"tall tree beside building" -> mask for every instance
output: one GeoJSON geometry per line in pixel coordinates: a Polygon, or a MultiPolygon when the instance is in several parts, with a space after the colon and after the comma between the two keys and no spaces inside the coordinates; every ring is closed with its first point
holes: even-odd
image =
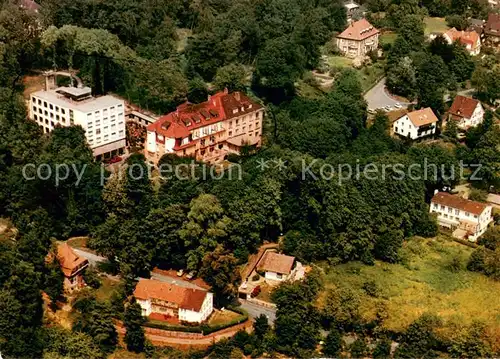
{"type": "Polygon", "coordinates": [[[125,337],[125,341],[128,350],[138,353],[144,351],[145,345],[145,338],[144,329],[142,326],[145,321],[144,317],[142,315],[142,310],[140,305],[134,301],[127,306],[125,310],[124,319],[124,323],[126,331],[125,337]]]}

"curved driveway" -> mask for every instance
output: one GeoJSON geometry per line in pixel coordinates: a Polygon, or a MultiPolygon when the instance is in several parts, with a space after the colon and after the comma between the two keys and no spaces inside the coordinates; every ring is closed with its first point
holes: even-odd
{"type": "Polygon", "coordinates": [[[407,107],[411,103],[400,102],[394,99],[388,95],[385,89],[385,82],[386,80],[385,77],[379,81],[376,85],[365,94],[364,97],[368,104],[368,108],[375,110],[384,107],[388,105],[392,107],[398,103],[403,107],[407,107]]]}

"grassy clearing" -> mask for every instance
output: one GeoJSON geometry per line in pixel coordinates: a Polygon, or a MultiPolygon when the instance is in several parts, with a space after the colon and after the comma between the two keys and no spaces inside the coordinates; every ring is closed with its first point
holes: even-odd
{"type": "Polygon", "coordinates": [[[68,238],[67,244],[74,248],[83,249],[88,250],[87,245],[88,237],[73,237],[69,239],[68,238]]]}
{"type": "Polygon", "coordinates": [[[346,57],[335,55],[327,55],[327,57],[326,61],[328,65],[330,68],[339,67],[351,67],[353,62],[352,59],[346,57]]]}
{"type": "Polygon", "coordinates": [[[235,320],[241,316],[241,314],[225,309],[227,310],[221,311],[217,310],[212,314],[208,321],[208,325],[221,325],[229,322],[233,320],[235,320]]]}
{"type": "Polygon", "coordinates": [[[272,302],[271,298],[271,294],[275,287],[264,282],[260,284],[261,290],[261,291],[257,297],[257,299],[267,302],[271,303],[272,302]]]}
{"type": "Polygon", "coordinates": [[[363,91],[369,90],[379,79],[383,77],[385,72],[384,70],[385,62],[379,61],[374,64],[362,68],[358,70],[359,72],[362,87],[363,91]]]}
{"type": "Polygon", "coordinates": [[[178,38],[177,47],[177,52],[181,52],[186,48],[187,44],[188,37],[192,35],[192,30],[183,28],[181,28],[176,30],[178,38]]]}
{"type": "Polygon", "coordinates": [[[427,17],[424,19],[425,29],[425,34],[428,35],[431,33],[436,32],[445,32],[449,29],[444,18],[432,17],[427,17]]]}
{"type": "Polygon", "coordinates": [[[101,277],[101,286],[97,289],[95,291],[96,299],[99,301],[103,302],[110,299],[115,291],[118,287],[120,284],[120,282],[116,280],[111,279],[108,277],[101,277]]]}
{"type": "Polygon", "coordinates": [[[382,34],[381,34],[379,38],[379,41],[381,45],[389,44],[393,44],[395,41],[397,37],[397,34],[393,32],[387,32],[382,34]]]}
{"type": "MultiPolygon", "coordinates": [[[[484,321],[491,333],[500,333],[500,302],[498,298],[500,291],[500,282],[496,282],[480,274],[467,271],[464,267],[473,249],[444,238],[440,237],[432,240],[415,238],[405,243],[403,250],[404,264],[391,264],[378,262],[373,266],[368,266],[355,262],[327,268],[326,288],[343,287],[350,287],[358,293],[361,299],[360,313],[365,322],[374,320],[381,305],[385,307],[387,317],[382,326],[392,331],[401,332],[412,322],[425,312],[436,313],[444,319],[443,334],[451,336],[457,327],[468,325],[474,320],[484,321]],[[362,286],[366,281],[374,281],[379,289],[380,293],[377,298],[369,296],[363,291],[362,286]],[[454,272],[449,265],[454,258],[459,258],[463,268],[454,272]]],[[[320,306],[324,301],[324,294],[319,301],[320,306]]]]}

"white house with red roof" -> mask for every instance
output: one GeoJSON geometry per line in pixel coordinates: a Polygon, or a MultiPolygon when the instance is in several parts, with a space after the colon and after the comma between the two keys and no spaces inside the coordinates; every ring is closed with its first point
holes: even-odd
{"type": "Polygon", "coordinates": [[[76,254],[70,246],[66,243],[62,243],[57,246],[57,251],[56,255],[62,271],[65,277],[63,283],[65,292],[72,292],[85,286],[85,282],[83,276],[85,269],[88,267],[89,263],[87,259],[76,254]]]}
{"type": "Polygon", "coordinates": [[[295,257],[285,255],[270,251],[267,251],[264,255],[256,267],[259,272],[264,272],[265,279],[273,280],[278,281],[283,281],[288,280],[292,272],[292,269],[295,263],[295,257]]]}
{"type": "Polygon", "coordinates": [[[479,101],[475,99],[459,95],[457,95],[454,100],[453,103],[448,112],[448,121],[455,121],[458,128],[462,130],[466,130],[471,127],[475,127],[483,122],[484,114],[485,112],[483,107],[479,101]]]}
{"type": "Polygon", "coordinates": [[[393,122],[392,126],[394,134],[414,140],[435,134],[438,120],[431,108],[424,108],[416,111],[408,112],[393,122]]]}
{"type": "Polygon", "coordinates": [[[437,220],[439,225],[454,230],[453,235],[458,238],[463,238],[473,242],[486,231],[489,225],[493,221],[492,214],[492,206],[479,202],[473,201],[445,192],[437,192],[431,200],[430,213],[437,213],[437,220]]]}
{"type": "Polygon", "coordinates": [[[451,28],[451,29],[444,33],[443,36],[449,44],[453,44],[456,40],[457,41],[464,45],[466,49],[470,55],[475,56],[479,54],[481,49],[481,41],[480,36],[477,32],[473,31],[459,31],[455,28],[451,28]]]}
{"type": "Polygon", "coordinates": [[[145,157],[155,165],[164,154],[173,153],[179,156],[190,157],[210,163],[214,163],[224,160],[229,153],[239,154],[242,148],[246,146],[261,147],[262,124],[264,115],[264,108],[241,92],[230,93],[226,90],[209,97],[207,101],[200,104],[185,103],[177,107],[177,110],[162,117],[147,127],[147,137],[145,149],[145,157]]]}
{"type": "Polygon", "coordinates": [[[189,288],[174,284],[151,279],[140,278],[134,292],[134,296],[142,309],[142,315],[157,320],[166,320],[173,319],[181,322],[198,323],[204,322],[210,315],[213,311],[213,294],[209,292],[199,289],[189,288]]]}
{"type": "Polygon", "coordinates": [[[379,31],[374,27],[365,19],[360,19],[362,20],[352,22],[343,32],[336,36],[336,43],[338,48],[345,56],[353,58],[362,57],[366,56],[369,52],[378,48],[379,35],[379,31]]]}

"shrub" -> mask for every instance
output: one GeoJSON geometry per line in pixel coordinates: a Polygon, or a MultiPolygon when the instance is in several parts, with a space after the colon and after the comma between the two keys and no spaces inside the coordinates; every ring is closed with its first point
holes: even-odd
{"type": "Polygon", "coordinates": [[[97,271],[95,267],[91,266],[86,269],[83,276],[84,278],[85,283],[89,286],[95,289],[99,288],[102,284],[97,271]]]}
{"type": "Polygon", "coordinates": [[[260,279],[260,275],[258,273],[252,276],[252,281],[258,281],[260,279]]]}
{"type": "Polygon", "coordinates": [[[375,281],[371,280],[364,283],[362,288],[368,295],[377,298],[379,295],[379,289],[375,281]]]}

